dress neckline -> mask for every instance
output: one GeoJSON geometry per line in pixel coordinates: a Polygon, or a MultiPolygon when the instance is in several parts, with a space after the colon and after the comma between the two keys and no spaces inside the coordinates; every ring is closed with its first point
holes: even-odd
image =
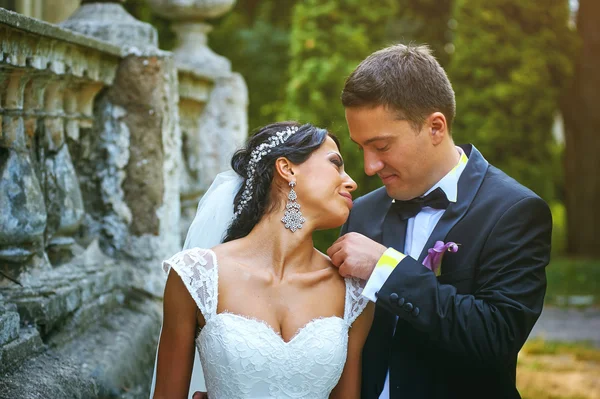
{"type": "MultiPolygon", "coordinates": [[[[347,300],[348,294],[348,279],[344,277],[345,285],[344,310],[344,317],[336,316],[338,315],[316,317],[311,319],[298,329],[288,341],[283,338],[282,334],[273,328],[269,323],[264,320],[250,316],[226,311],[219,313],[217,312],[218,304],[219,271],[218,259],[216,253],[211,249],[205,249],[206,252],[210,253],[213,261],[213,266],[215,270],[215,289],[216,293],[215,312],[215,317],[219,317],[230,316],[250,322],[254,322],[263,326],[280,339],[283,344],[288,345],[292,343],[300,334],[310,326],[324,320],[339,320],[346,323],[345,316],[347,311],[346,307],[348,306],[347,300]]],[[[198,339],[203,331],[212,319],[206,320],[204,328],[202,328],[198,336],[198,339]]]]}

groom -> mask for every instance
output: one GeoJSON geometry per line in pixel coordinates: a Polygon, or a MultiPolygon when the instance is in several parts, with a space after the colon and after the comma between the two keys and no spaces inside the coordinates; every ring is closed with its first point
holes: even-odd
{"type": "Polygon", "coordinates": [[[354,276],[367,281],[362,294],[377,304],[374,322],[363,351],[362,399],[476,398],[521,398],[515,386],[517,355],[541,312],[546,286],[545,268],[549,261],[552,220],[548,205],[531,191],[488,163],[473,145],[455,146],[451,132],[455,111],[454,91],[444,71],[426,47],[395,45],[376,52],[363,61],[347,79],[342,96],[351,138],[364,152],[364,170],[369,175],[378,175],[385,186],[357,199],[340,238],[327,251],[343,276],[354,276]],[[457,252],[444,251],[441,261],[424,262],[430,248],[442,249],[444,242],[457,252]]]}

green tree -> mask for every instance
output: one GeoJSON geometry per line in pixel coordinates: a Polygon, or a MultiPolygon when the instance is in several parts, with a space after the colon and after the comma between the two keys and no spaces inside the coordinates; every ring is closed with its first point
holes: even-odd
{"type": "Polygon", "coordinates": [[[569,13],[567,0],[547,0],[530,2],[518,0],[456,0],[454,18],[457,22],[454,38],[455,49],[449,72],[456,92],[457,104],[457,116],[453,131],[458,142],[472,142],[481,150],[488,160],[548,200],[555,198],[557,182],[553,178],[553,172],[559,159],[559,151],[551,133],[558,107],[559,95],[571,73],[572,65],[570,54],[574,35],[568,25],[569,13]]]}
{"type": "Polygon", "coordinates": [[[452,7],[455,0],[398,0],[397,5],[398,10],[393,22],[389,26],[389,31],[387,36],[392,42],[423,44],[427,44],[432,50],[437,59],[444,68],[448,65],[453,50],[452,41],[452,31],[451,27],[455,22],[452,18],[452,7]]]}
{"type": "Polygon", "coordinates": [[[600,213],[597,209],[600,202],[600,180],[597,175],[600,168],[600,143],[597,130],[600,126],[600,113],[597,108],[600,101],[600,20],[600,3],[596,0],[580,0],[577,18],[577,29],[581,44],[576,57],[575,73],[562,102],[565,125],[566,146],[565,159],[565,181],[566,185],[565,202],[567,213],[567,251],[570,255],[593,258],[600,258],[596,249],[596,241],[600,235],[600,213]]]}
{"type": "Polygon", "coordinates": [[[214,23],[215,28],[210,37],[210,45],[213,50],[231,60],[233,70],[242,74],[247,84],[249,92],[249,105],[248,109],[249,127],[251,131],[259,127],[276,121],[283,106],[286,94],[285,88],[289,78],[290,52],[289,54],[291,14],[295,1],[278,2],[274,1],[247,1],[238,1],[233,11],[214,23]]]}
{"type": "MultiPolygon", "coordinates": [[[[396,2],[389,0],[367,3],[361,0],[306,0],[296,3],[293,12],[290,44],[291,58],[286,104],[280,119],[293,119],[314,124],[328,129],[339,137],[347,171],[357,182],[359,186],[358,196],[380,186],[378,178],[369,178],[364,174],[362,156],[356,145],[350,142],[340,97],[345,78],[366,56],[384,46],[389,22],[394,15],[396,2]]],[[[323,251],[337,238],[338,230],[320,233],[315,240],[315,245],[323,251]]]]}

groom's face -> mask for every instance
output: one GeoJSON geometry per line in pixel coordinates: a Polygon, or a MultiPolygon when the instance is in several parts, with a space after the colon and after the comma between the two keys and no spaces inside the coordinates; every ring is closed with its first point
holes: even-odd
{"type": "Polygon", "coordinates": [[[373,108],[364,107],[354,108],[346,108],[346,116],[351,138],[361,149],[363,153],[365,173],[370,176],[378,175],[385,186],[389,196],[396,199],[405,200],[419,196],[425,193],[429,187],[429,176],[435,158],[433,151],[433,147],[426,123],[420,131],[415,130],[408,121],[398,119],[397,113],[384,106],[378,106],[373,108]]]}

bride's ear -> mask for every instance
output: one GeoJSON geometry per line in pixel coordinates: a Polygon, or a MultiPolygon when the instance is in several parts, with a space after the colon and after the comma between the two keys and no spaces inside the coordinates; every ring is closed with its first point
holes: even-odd
{"type": "Polygon", "coordinates": [[[275,161],[275,165],[276,173],[287,182],[293,181],[295,180],[294,171],[294,166],[288,159],[284,157],[280,157],[275,161]]]}

